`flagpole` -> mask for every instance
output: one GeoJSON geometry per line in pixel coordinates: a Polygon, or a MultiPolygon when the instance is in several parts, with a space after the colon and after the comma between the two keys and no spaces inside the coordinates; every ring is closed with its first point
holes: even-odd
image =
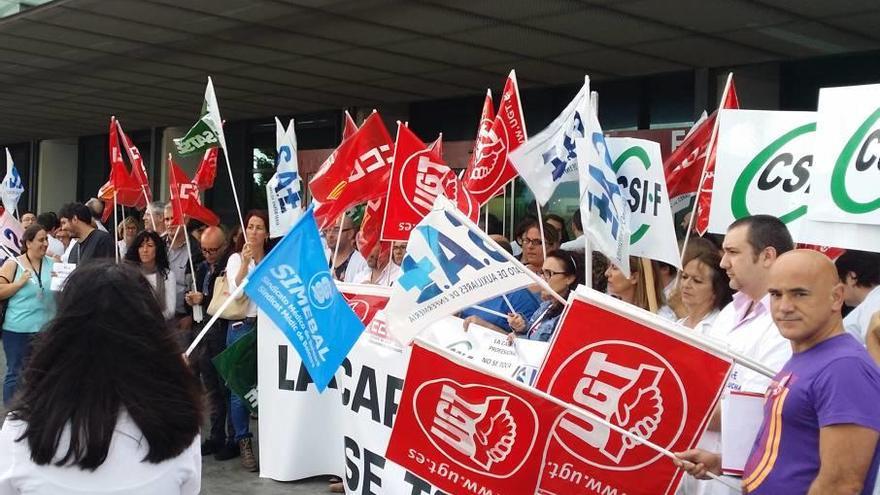
{"type": "Polygon", "coordinates": [[[340,218],[335,246],[330,262],[330,267],[335,277],[335,267],[336,259],[339,250],[342,232],[343,224],[344,224],[345,212],[340,215],[340,218]]]}
{"type": "Polygon", "coordinates": [[[506,210],[507,208],[507,184],[503,188],[503,196],[502,219],[502,235],[506,237],[507,231],[506,232],[507,220],[506,210]]]}
{"type": "Polygon", "coordinates": [[[183,355],[188,358],[207,333],[221,317],[221,315],[243,291],[249,280],[245,277],[236,288],[219,307],[216,312],[206,324],[187,349],[183,355]]]}
{"type": "Polygon", "coordinates": [[[544,229],[541,208],[541,206],[536,197],[535,202],[537,209],[537,213],[539,230],[541,238],[541,246],[544,260],[547,256],[546,245],[546,239],[544,229]]]}
{"type": "Polygon", "coordinates": [[[114,242],[115,260],[117,264],[120,262],[120,255],[118,245],[118,238],[117,240],[119,223],[118,220],[118,213],[117,209],[118,205],[117,197],[118,193],[114,187],[113,201],[114,203],[113,209],[114,215],[114,242]]]}
{"type": "MultiPolygon", "coordinates": [[[[186,225],[185,218],[182,218],[183,223],[182,227],[184,232],[186,249],[187,250],[188,260],[192,276],[192,281],[193,291],[197,291],[196,278],[196,271],[194,265],[188,231],[186,225]]],[[[197,322],[201,322],[203,318],[203,314],[201,304],[193,305],[193,319],[197,322]]]]}
{"type": "MultiPolygon", "coordinates": [[[[500,379],[508,385],[528,393],[532,393],[575,415],[598,423],[673,460],[688,465],[693,464],[688,461],[679,458],[672,452],[629,430],[623,428],[597,415],[574,404],[564,401],[541,390],[529,386],[504,375],[492,373],[474,367],[473,363],[433,343],[419,337],[415,337],[420,345],[467,369],[483,374],[487,374],[496,379],[500,379]]],[[[708,476],[733,489],[742,490],[739,484],[707,471],[708,476]]],[[[564,415],[560,415],[554,424],[555,428],[564,415]]]]}
{"type": "MultiPolygon", "coordinates": [[[[700,195],[706,178],[707,169],[717,136],[719,125],[719,118],[716,117],[713,127],[712,133],[707,147],[699,185],[697,189],[688,224],[680,255],[680,264],[683,263],[684,256],[689,242],[697,213],[700,195]]],[[[733,73],[729,72],[719,104],[718,113],[722,110],[732,81],[733,73]]],[[[681,271],[678,272],[680,277],[681,271]]]]}
{"type": "Polygon", "coordinates": [[[242,235],[246,234],[246,228],[243,217],[241,207],[236,190],[232,171],[227,150],[221,141],[221,147],[223,151],[230,183],[230,185],[236,206],[236,210],[242,230],[242,235]]]}
{"type": "Polygon", "coordinates": [[[641,267],[644,273],[645,287],[650,312],[657,313],[659,306],[656,293],[654,289],[655,283],[653,267],[651,260],[642,256],[640,259],[641,267]]]}

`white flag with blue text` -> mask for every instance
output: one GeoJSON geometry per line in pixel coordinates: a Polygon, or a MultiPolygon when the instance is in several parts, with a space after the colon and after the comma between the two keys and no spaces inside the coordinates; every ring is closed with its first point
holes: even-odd
{"type": "Polygon", "coordinates": [[[542,205],[546,204],[560,183],[578,181],[578,176],[574,140],[584,137],[585,118],[589,107],[589,82],[587,78],[584,85],[571,102],[551,124],[508,155],[508,159],[531,190],[538,202],[542,205]]]}
{"type": "Polygon", "coordinates": [[[489,299],[535,283],[526,268],[493,241],[441,194],[437,198],[432,209],[412,231],[401,266],[401,273],[392,289],[392,294],[385,308],[391,334],[402,343],[407,343],[417,334],[434,322],[489,299]]]}
{"type": "Polygon", "coordinates": [[[280,120],[276,116],[276,172],[266,184],[270,238],[283,237],[302,214],[302,207],[301,178],[298,172],[297,145],[294,127],[294,119],[290,120],[286,130],[280,120]]]}
{"type": "Polygon", "coordinates": [[[19,199],[24,191],[21,178],[15,166],[9,150],[7,147],[5,150],[6,158],[6,173],[3,180],[2,185],[0,185],[0,196],[4,209],[11,214],[16,212],[19,199]]]}
{"type": "Polygon", "coordinates": [[[583,221],[584,231],[591,243],[591,249],[602,253],[628,277],[629,276],[630,234],[629,218],[630,210],[613,168],[613,163],[598,119],[593,112],[588,112],[585,138],[575,139],[576,155],[580,177],[580,208],[583,221]]]}

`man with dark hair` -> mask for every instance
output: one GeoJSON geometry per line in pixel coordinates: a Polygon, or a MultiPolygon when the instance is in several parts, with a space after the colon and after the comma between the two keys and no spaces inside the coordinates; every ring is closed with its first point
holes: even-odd
{"type": "Polygon", "coordinates": [[[56,257],[60,258],[64,253],[65,249],[64,244],[56,238],[56,234],[59,228],[59,222],[55,212],[46,212],[38,215],[37,218],[37,223],[41,225],[47,232],[48,246],[46,254],[51,257],[56,257]]]}
{"type": "Polygon", "coordinates": [[[855,308],[843,319],[844,329],[855,337],[861,342],[865,344],[868,326],[872,315],[880,309],[880,264],[880,253],[876,253],[854,250],[848,250],[835,261],[837,272],[844,289],[844,301],[846,305],[855,308]]]}
{"type": "MultiPolygon", "coordinates": [[[[843,290],[832,264],[825,256],[815,251],[799,250],[782,255],[772,266],[768,283],[773,318],[781,333],[790,343],[793,354],[773,380],[773,386],[767,391],[762,424],[744,468],[743,493],[773,495],[786,493],[809,494],[869,494],[873,491],[879,462],[880,417],[876,413],[876,405],[880,400],[880,372],[861,345],[843,330],[841,318],[843,290]]],[[[680,465],[693,475],[704,476],[707,471],[720,473],[721,456],[695,448],[676,455],[694,465],[680,465]]]]}
{"type": "MultiPolygon", "coordinates": [[[[774,370],[779,370],[791,355],[791,347],[788,341],[781,336],[772,318],[768,288],[770,270],[778,256],[793,249],[793,242],[785,225],[778,218],[766,215],[756,215],[737,220],[728,229],[723,242],[723,254],[719,268],[725,270],[730,279],[730,287],[737,292],[730,303],[722,309],[711,328],[706,333],[710,336],[727,344],[731,350],[737,352],[774,370]]],[[[764,394],[770,383],[770,378],[736,364],[726,384],[727,390],[764,394]]],[[[709,451],[721,451],[720,427],[720,411],[716,412],[698,446],[709,451]]],[[[720,483],[710,482],[705,491],[713,494],[728,493],[720,483]]]]}
{"type": "Polygon", "coordinates": [[[58,214],[62,228],[69,232],[71,236],[77,239],[77,243],[71,252],[68,259],[69,263],[83,263],[96,258],[111,258],[115,256],[115,242],[110,234],[96,229],[92,224],[92,214],[89,208],[80,203],[70,203],[63,206],[58,214]]]}
{"type": "Polygon", "coordinates": [[[585,241],[581,216],[579,208],[572,215],[570,223],[571,228],[574,239],[562,243],[560,249],[568,251],[576,251],[583,252],[585,247],[585,241]]]}

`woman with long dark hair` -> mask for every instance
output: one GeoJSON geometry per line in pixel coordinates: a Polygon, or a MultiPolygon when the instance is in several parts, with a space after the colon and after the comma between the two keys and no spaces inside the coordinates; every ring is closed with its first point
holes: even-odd
{"type": "MultiPolygon", "coordinates": [[[[508,324],[513,332],[510,336],[516,335],[533,340],[548,341],[554,332],[564,307],[551,293],[544,289],[541,294],[543,301],[531,315],[512,314],[508,315],[508,324]]],[[[571,291],[584,282],[584,272],[577,262],[584,257],[568,251],[556,250],[548,253],[542,264],[541,275],[553,291],[566,300],[571,291]]]]}
{"type": "MultiPolygon", "coordinates": [[[[249,210],[245,216],[245,231],[235,242],[235,252],[229,257],[226,267],[226,274],[230,292],[234,291],[262,260],[268,252],[269,246],[268,213],[264,210],[249,210]]],[[[249,430],[250,414],[242,398],[233,393],[230,396],[229,412],[234,431],[234,439],[236,443],[232,448],[238,447],[241,457],[241,465],[246,469],[253,472],[259,470],[252,443],[252,435],[249,430]]],[[[229,320],[227,328],[227,346],[231,345],[256,327],[257,308],[254,301],[250,301],[245,320],[229,320]]]]}
{"type": "Polygon", "coordinates": [[[58,312],[36,339],[31,358],[23,373],[23,382],[0,432],[0,493],[22,493],[44,495],[96,493],[120,495],[165,494],[196,494],[200,491],[201,463],[199,435],[202,413],[200,384],[182,358],[180,349],[164,319],[150,285],[136,269],[127,264],[97,261],[75,269],[58,298],[58,312]]]}
{"type": "Polygon", "coordinates": [[[159,302],[163,317],[168,320],[174,317],[176,301],[176,281],[174,273],[170,268],[165,242],[155,231],[141,231],[129,246],[124,259],[139,267],[141,272],[153,288],[156,298],[159,302]]]}
{"type": "Polygon", "coordinates": [[[0,270],[0,299],[7,300],[6,314],[2,321],[2,340],[7,366],[3,389],[3,398],[4,404],[8,403],[16,391],[19,373],[30,353],[33,339],[47,321],[55,314],[55,296],[50,290],[53,260],[45,255],[49,244],[46,230],[40,224],[32,224],[25,230],[22,240],[22,254],[15,259],[7,259],[0,270]]]}

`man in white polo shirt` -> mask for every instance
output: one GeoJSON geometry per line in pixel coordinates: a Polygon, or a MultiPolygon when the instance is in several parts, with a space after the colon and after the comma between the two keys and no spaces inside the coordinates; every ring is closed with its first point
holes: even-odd
{"type": "MultiPolygon", "coordinates": [[[[731,349],[773,370],[780,370],[791,356],[791,345],[779,332],[772,318],[768,290],[770,268],[780,255],[793,249],[793,241],[785,225],[778,218],[767,215],[755,215],[738,220],[731,224],[722,244],[723,254],[720,267],[725,270],[730,279],[730,287],[738,292],[733,296],[733,301],[722,309],[707,335],[727,344],[731,349]]],[[[771,382],[770,378],[736,364],[726,385],[728,391],[733,390],[763,394],[771,382]]],[[[720,425],[720,412],[716,410],[716,414],[700,442],[699,447],[715,452],[721,452],[720,425]]],[[[702,481],[698,490],[687,490],[686,494],[729,494],[736,493],[720,483],[713,481],[702,481]]]]}

